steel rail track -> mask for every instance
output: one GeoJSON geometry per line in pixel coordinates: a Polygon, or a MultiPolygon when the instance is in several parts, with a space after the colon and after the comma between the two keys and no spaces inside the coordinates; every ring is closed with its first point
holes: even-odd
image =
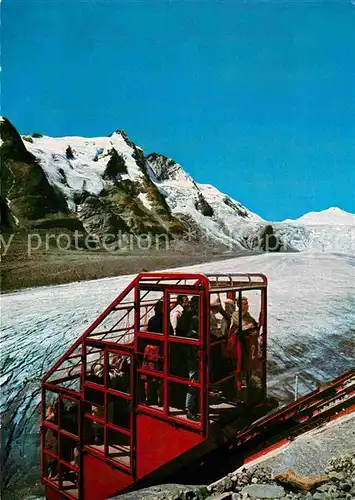
{"type": "Polygon", "coordinates": [[[249,463],[255,459],[268,453],[290,442],[300,435],[318,427],[347,413],[355,412],[355,370],[351,370],[334,381],[322,390],[314,391],[304,397],[298,402],[292,403],[284,408],[275,411],[251,425],[249,429],[237,434],[234,440],[229,444],[228,449],[235,451],[240,450],[244,454],[244,464],[249,463]]]}

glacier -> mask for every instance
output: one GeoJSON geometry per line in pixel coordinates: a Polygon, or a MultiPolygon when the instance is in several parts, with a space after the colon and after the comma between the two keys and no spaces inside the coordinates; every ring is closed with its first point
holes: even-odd
{"type": "MultiPolygon", "coordinates": [[[[354,367],[355,349],[355,256],[344,253],[318,252],[300,252],[296,253],[269,253],[186,267],[178,270],[192,270],[200,272],[262,272],[269,278],[268,309],[268,391],[282,402],[288,401],[293,395],[295,376],[299,376],[299,394],[313,390],[315,383],[331,379],[354,367]]],[[[122,276],[112,278],[24,290],[1,295],[2,327],[2,359],[0,376],[2,395],[1,401],[3,449],[2,458],[2,468],[5,484],[9,490],[18,482],[39,480],[39,422],[40,380],[47,369],[60,357],[91,323],[131,280],[134,276],[122,276]]]]}

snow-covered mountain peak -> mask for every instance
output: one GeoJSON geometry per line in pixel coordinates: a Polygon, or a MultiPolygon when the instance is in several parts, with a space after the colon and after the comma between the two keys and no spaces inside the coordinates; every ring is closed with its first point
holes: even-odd
{"type": "Polygon", "coordinates": [[[309,225],[355,225],[355,214],[350,213],[343,210],[337,207],[331,207],[321,211],[316,212],[316,211],[309,212],[297,219],[287,219],[282,222],[286,223],[309,225]]]}
{"type": "Polygon", "coordinates": [[[110,160],[114,154],[120,158],[125,167],[123,171],[119,176],[119,180],[128,179],[135,182],[143,177],[143,173],[136,162],[134,145],[123,131],[118,131],[108,137],[85,138],[73,136],[57,137],[44,136],[36,137],[22,136],[27,149],[38,159],[50,183],[58,187],[63,193],[67,201],[69,209],[74,210],[75,206],[74,198],[77,193],[84,190],[93,195],[99,194],[105,186],[103,177],[110,160]]]}

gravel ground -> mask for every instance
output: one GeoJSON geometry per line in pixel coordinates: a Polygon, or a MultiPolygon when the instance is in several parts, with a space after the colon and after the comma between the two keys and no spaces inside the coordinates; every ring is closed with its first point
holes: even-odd
{"type": "Polygon", "coordinates": [[[353,413],[331,423],[320,429],[311,431],[299,437],[288,445],[270,454],[266,458],[256,461],[229,474],[211,485],[195,487],[172,484],[156,486],[116,497],[119,500],[260,500],[265,499],[304,500],[355,500],[355,414],[353,413]],[[314,484],[310,490],[304,490],[276,476],[292,472],[299,478],[314,484]]]}
{"type": "Polygon", "coordinates": [[[289,500],[355,500],[355,452],[354,454],[332,459],[324,470],[325,474],[318,484],[308,491],[304,491],[294,488],[280,480],[276,480],[272,474],[262,468],[258,468],[253,471],[245,469],[230,474],[215,484],[198,488],[173,484],[157,486],[115,497],[118,500],[258,500],[269,499],[274,500],[278,499],[289,500]]]}

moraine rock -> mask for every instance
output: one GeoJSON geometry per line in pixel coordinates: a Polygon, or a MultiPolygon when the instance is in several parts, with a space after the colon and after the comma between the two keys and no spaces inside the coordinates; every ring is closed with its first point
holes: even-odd
{"type": "Polygon", "coordinates": [[[246,486],[242,489],[242,495],[248,494],[253,500],[270,499],[274,500],[275,499],[280,499],[285,497],[285,490],[280,486],[260,484],[254,484],[246,486]]]}
{"type": "Polygon", "coordinates": [[[77,214],[85,229],[90,234],[94,234],[98,236],[113,235],[108,243],[113,240],[119,231],[129,232],[129,229],[126,223],[112,211],[111,207],[104,200],[94,196],[88,196],[82,204],[78,206],[77,214]]]}

